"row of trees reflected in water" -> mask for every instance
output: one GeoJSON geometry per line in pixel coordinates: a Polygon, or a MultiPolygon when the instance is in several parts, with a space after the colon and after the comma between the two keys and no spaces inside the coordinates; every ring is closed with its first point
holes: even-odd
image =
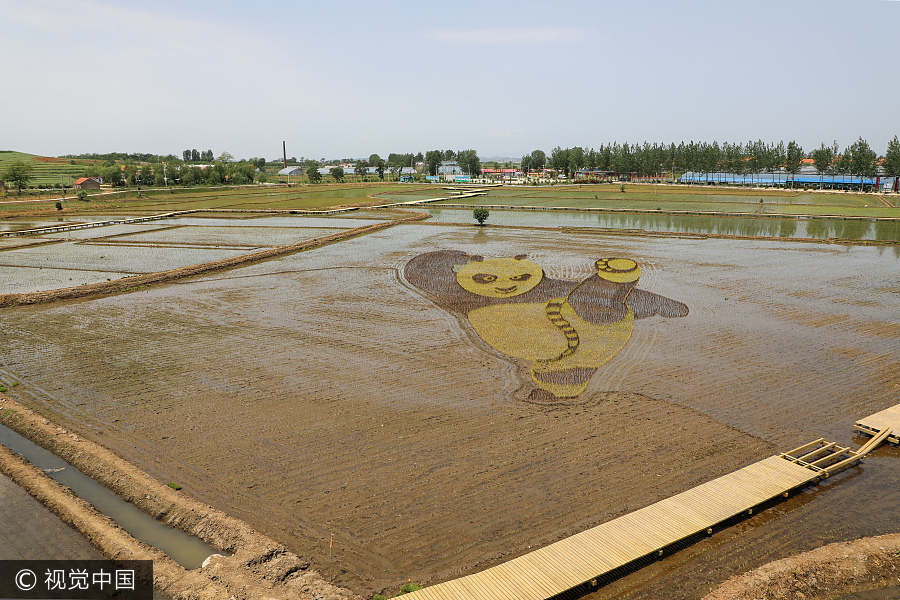
{"type": "MultiPolygon", "coordinates": [[[[512,225],[557,227],[561,226],[584,227],[600,227],[612,229],[629,229],[660,232],[731,235],[736,236],[826,239],[888,241],[900,242],[900,222],[887,220],[799,218],[763,217],[740,217],[630,213],[603,213],[597,214],[570,212],[538,212],[494,211],[489,216],[488,223],[512,225]]],[[[456,214],[455,210],[444,217],[457,222],[456,214]]],[[[900,257],[900,245],[895,245],[894,253],[900,257]]],[[[441,210],[434,210],[431,214],[440,215],[441,210]]]]}
{"type": "Polygon", "coordinates": [[[894,241],[900,240],[900,221],[850,219],[825,219],[811,218],[807,219],[752,217],[714,217],[687,215],[618,214],[602,214],[596,216],[597,224],[604,227],[658,231],[773,237],[796,237],[801,238],[894,241]]]}

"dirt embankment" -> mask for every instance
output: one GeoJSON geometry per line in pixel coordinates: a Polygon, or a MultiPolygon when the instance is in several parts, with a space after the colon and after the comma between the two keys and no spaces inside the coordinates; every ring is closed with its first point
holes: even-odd
{"type": "Polygon", "coordinates": [[[83,533],[93,545],[110,558],[154,560],[154,586],[174,598],[183,600],[279,598],[288,599],[347,600],[358,598],[351,591],[331,585],[309,567],[309,561],[286,550],[284,546],[255,531],[240,521],[167,487],[104,448],[49,422],[7,397],[0,395],[0,405],[4,410],[3,422],[61,457],[155,518],[200,538],[231,556],[212,556],[201,568],[188,571],[160,551],[134,538],[107,517],[13,452],[0,445],[0,472],[7,476],[60,517],[83,533]]]}
{"type": "Polygon", "coordinates": [[[740,576],[732,577],[702,600],[833,600],[849,594],[900,585],[900,532],[846,542],[833,543],[802,554],[771,562],[740,576]]]}
{"type": "Polygon", "coordinates": [[[346,230],[331,235],[319,237],[289,245],[276,247],[247,254],[179,268],[127,277],[111,281],[100,282],[73,287],[38,292],[5,294],[0,295],[0,308],[12,306],[45,303],[68,299],[93,297],[126,292],[149,285],[172,281],[200,274],[243,266],[276,257],[287,255],[377,231],[400,223],[420,220],[428,218],[427,214],[418,213],[399,219],[346,230]]]}

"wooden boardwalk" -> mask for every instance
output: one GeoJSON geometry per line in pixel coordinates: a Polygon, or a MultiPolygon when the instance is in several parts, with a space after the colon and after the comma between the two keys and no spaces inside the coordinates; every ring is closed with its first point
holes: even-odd
{"type": "Polygon", "coordinates": [[[900,403],[891,407],[859,420],[854,427],[858,431],[871,435],[887,430],[891,430],[887,438],[891,443],[900,444],[900,403]]]}
{"type": "Polygon", "coordinates": [[[755,507],[856,464],[867,454],[890,436],[894,426],[900,427],[900,405],[859,421],[856,427],[869,426],[872,439],[856,450],[820,438],[784,453],[775,455],[656,503],[480,572],[434,585],[402,596],[411,600],[545,600],[586,584],[596,584],[597,578],[623,567],[631,567],[639,559],[661,555],[675,544],[698,534],[711,534],[715,526],[743,514],[751,514],[755,507]]]}

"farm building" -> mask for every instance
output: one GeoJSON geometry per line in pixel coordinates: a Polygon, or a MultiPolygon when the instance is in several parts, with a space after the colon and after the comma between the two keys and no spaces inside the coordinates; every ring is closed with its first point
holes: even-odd
{"type": "Polygon", "coordinates": [[[482,176],[494,179],[500,178],[505,179],[516,179],[522,177],[523,175],[522,171],[516,168],[482,168],[482,176]]]}
{"type": "Polygon", "coordinates": [[[613,175],[613,171],[594,169],[575,170],[574,179],[579,180],[604,180],[609,178],[613,175]]]}
{"type": "Polygon", "coordinates": [[[291,166],[282,169],[278,171],[279,182],[290,182],[291,177],[295,177],[299,178],[300,176],[304,175],[304,171],[302,167],[298,166],[291,166]]]}
{"type": "Polygon", "coordinates": [[[462,175],[463,171],[456,161],[442,161],[437,171],[439,175],[462,175]]]}
{"type": "Polygon", "coordinates": [[[100,190],[100,182],[96,178],[90,177],[82,177],[77,179],[73,183],[73,189],[80,190],[82,189],[87,190],[100,190]]]}
{"type": "Polygon", "coordinates": [[[898,178],[881,176],[869,177],[846,174],[818,174],[813,170],[805,168],[794,175],[785,172],[740,174],[725,172],[713,172],[709,173],[691,172],[684,173],[679,179],[679,183],[710,184],[728,184],[749,185],[765,187],[821,187],[827,189],[847,189],[851,190],[861,188],[886,192],[897,190],[898,178]]]}

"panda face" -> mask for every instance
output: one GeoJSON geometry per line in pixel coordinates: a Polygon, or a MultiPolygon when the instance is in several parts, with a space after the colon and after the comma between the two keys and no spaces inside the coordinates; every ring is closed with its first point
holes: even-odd
{"type": "Polygon", "coordinates": [[[457,281],[461,287],[470,292],[482,296],[494,298],[503,298],[516,296],[526,293],[539,284],[543,277],[543,272],[540,266],[533,262],[522,258],[490,258],[468,262],[457,271],[457,281]]]}

